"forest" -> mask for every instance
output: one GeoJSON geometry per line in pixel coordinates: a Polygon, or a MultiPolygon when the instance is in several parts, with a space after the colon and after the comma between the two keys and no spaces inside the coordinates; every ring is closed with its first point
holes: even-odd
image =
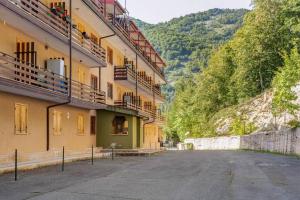
{"type": "MultiPolygon", "coordinates": [[[[300,107],[293,102],[297,97],[291,88],[300,81],[300,58],[299,54],[300,42],[300,0],[253,0],[253,10],[248,12],[243,10],[229,14],[233,17],[219,18],[232,25],[230,32],[226,27],[221,28],[220,39],[216,39],[216,35],[211,33],[207,40],[201,38],[201,28],[197,29],[199,38],[195,39],[195,43],[186,46],[181,43],[186,38],[180,36],[181,31],[175,33],[177,40],[177,47],[181,53],[177,55],[172,51],[168,53],[164,52],[162,54],[170,64],[167,74],[173,82],[174,92],[170,102],[166,107],[167,123],[165,130],[171,137],[179,137],[180,141],[188,137],[205,137],[216,136],[216,118],[227,109],[243,103],[248,100],[269,90],[275,93],[272,105],[272,111],[275,116],[283,112],[294,113],[300,107]],[[172,71],[176,71],[180,75],[176,80],[172,78],[172,71]],[[186,56],[182,56],[182,52],[186,52],[186,56]],[[202,51],[205,45],[207,50],[202,51]],[[241,16],[241,20],[236,17],[241,16]]],[[[160,39],[153,41],[159,51],[166,48],[160,39]]],[[[156,29],[152,37],[150,31],[150,38],[160,37],[156,29]]],[[[190,27],[184,27],[190,31],[196,26],[192,21],[190,27]]],[[[144,31],[152,25],[144,25],[144,31]]],[[[197,35],[190,34],[191,38],[197,35]]],[[[237,134],[230,132],[226,134],[237,134]]],[[[238,126],[236,123],[231,126],[238,126]]]]}

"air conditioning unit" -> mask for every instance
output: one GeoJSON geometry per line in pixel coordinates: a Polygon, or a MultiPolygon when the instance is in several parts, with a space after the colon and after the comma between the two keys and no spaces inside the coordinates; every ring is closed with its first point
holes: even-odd
{"type": "Polygon", "coordinates": [[[63,76],[65,75],[64,60],[60,59],[51,59],[47,60],[47,70],[50,72],[63,76]]]}

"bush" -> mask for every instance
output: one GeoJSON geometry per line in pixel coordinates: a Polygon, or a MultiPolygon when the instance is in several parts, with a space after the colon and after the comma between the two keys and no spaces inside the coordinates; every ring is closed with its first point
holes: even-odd
{"type": "Polygon", "coordinates": [[[300,122],[299,121],[294,119],[294,120],[289,121],[287,124],[292,128],[296,128],[300,127],[300,122]]]}

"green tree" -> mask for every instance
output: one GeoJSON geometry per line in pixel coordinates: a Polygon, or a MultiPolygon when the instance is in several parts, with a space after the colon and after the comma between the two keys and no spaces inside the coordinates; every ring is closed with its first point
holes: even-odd
{"type": "Polygon", "coordinates": [[[294,112],[300,109],[299,105],[294,102],[297,98],[297,97],[296,93],[291,89],[300,81],[300,56],[297,50],[298,49],[294,49],[291,54],[290,56],[286,55],[284,56],[285,60],[284,66],[280,69],[273,80],[274,96],[272,104],[273,114],[277,116],[278,115],[284,112],[287,112],[293,115],[296,113],[294,112]]]}

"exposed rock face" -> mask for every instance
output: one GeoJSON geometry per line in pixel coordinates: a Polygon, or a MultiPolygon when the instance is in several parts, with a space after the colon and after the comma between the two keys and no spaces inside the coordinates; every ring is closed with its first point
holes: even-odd
{"type": "MultiPolygon", "coordinates": [[[[272,114],[272,103],[273,95],[272,91],[268,91],[239,106],[236,110],[235,116],[239,116],[243,115],[248,123],[254,123],[257,128],[256,132],[263,131],[280,130],[285,129],[290,127],[286,124],[292,120],[298,120],[300,117],[300,110],[296,112],[296,115],[294,116],[288,113],[283,113],[277,117],[272,114]]],[[[222,118],[216,122],[217,127],[216,131],[217,131],[219,135],[223,135],[229,132],[233,120],[233,116],[228,118],[222,118]]],[[[300,83],[292,89],[296,93],[299,98],[294,102],[300,105],[300,83]]]]}

